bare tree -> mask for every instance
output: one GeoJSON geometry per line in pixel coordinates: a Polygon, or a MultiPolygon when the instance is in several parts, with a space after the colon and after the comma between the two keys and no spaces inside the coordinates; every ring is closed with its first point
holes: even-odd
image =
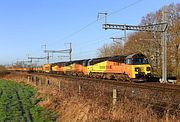
{"type": "Polygon", "coordinates": [[[103,47],[99,48],[98,51],[98,57],[104,57],[108,56],[121,55],[123,54],[123,47],[122,43],[112,43],[108,44],[104,44],[103,47]]]}

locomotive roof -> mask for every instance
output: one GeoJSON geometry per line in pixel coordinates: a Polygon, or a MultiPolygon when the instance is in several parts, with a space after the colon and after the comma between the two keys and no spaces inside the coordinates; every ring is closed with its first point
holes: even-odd
{"type": "Polygon", "coordinates": [[[116,55],[118,56],[113,56],[108,59],[110,61],[122,59],[124,59],[128,56],[122,56],[116,55]]]}
{"type": "Polygon", "coordinates": [[[63,64],[67,62],[57,62],[55,63],[51,63],[52,66],[58,65],[59,64],[63,64]]]}
{"type": "Polygon", "coordinates": [[[95,62],[93,63],[97,62],[101,62],[105,61],[111,57],[102,57],[100,58],[95,58],[91,59],[91,62],[95,62]]]}
{"type": "Polygon", "coordinates": [[[89,61],[93,64],[100,62],[107,61],[114,61],[123,60],[129,58],[146,58],[146,56],[144,54],[140,53],[133,53],[135,54],[125,55],[127,56],[123,55],[125,56],[120,55],[112,56],[97,58],[88,59],[78,60],[63,62],[59,62],[49,64],[53,66],[55,65],[62,64],[65,65],[63,64],[68,65],[74,63],[83,63],[81,62],[86,61],[91,60],[89,61]]]}
{"type": "Polygon", "coordinates": [[[84,59],[82,60],[77,60],[71,61],[72,63],[77,62],[81,62],[86,61],[91,59],[84,59]]]}
{"type": "Polygon", "coordinates": [[[130,55],[129,55],[125,58],[146,58],[146,56],[144,54],[140,53],[135,53],[130,55]]]}

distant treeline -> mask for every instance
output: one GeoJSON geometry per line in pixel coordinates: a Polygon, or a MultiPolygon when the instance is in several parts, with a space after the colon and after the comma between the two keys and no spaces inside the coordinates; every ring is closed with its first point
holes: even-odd
{"type": "Polygon", "coordinates": [[[6,71],[6,70],[5,66],[1,65],[0,66],[0,71],[6,71]]]}

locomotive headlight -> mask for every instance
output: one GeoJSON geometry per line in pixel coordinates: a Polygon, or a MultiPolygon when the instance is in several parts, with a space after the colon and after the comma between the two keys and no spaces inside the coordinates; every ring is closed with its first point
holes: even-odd
{"type": "Polygon", "coordinates": [[[146,71],[150,71],[152,69],[150,67],[146,67],[146,71]]]}
{"type": "Polygon", "coordinates": [[[140,68],[135,68],[136,73],[137,72],[140,72],[140,68]]]}

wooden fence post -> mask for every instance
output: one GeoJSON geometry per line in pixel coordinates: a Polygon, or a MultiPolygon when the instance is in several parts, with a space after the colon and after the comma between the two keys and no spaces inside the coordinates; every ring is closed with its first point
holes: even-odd
{"type": "Polygon", "coordinates": [[[50,80],[48,78],[47,83],[49,87],[50,84],[50,80]]]}
{"type": "Polygon", "coordinates": [[[46,78],[44,77],[42,77],[42,85],[45,85],[46,81],[46,78]]]}
{"type": "Polygon", "coordinates": [[[34,76],[31,76],[31,81],[34,82],[34,76]]]}
{"type": "Polygon", "coordinates": [[[169,109],[167,109],[166,112],[166,121],[169,122],[169,109]]]}
{"type": "Polygon", "coordinates": [[[60,80],[58,85],[59,87],[59,92],[61,89],[61,81],[60,80]]]}
{"type": "Polygon", "coordinates": [[[82,93],[81,92],[81,85],[79,83],[78,90],[78,94],[82,93]]]}
{"type": "Polygon", "coordinates": [[[113,105],[115,105],[117,101],[117,90],[113,88],[113,105]]]}
{"type": "Polygon", "coordinates": [[[35,83],[37,87],[38,85],[38,81],[39,79],[36,75],[35,78],[35,83]]]}
{"type": "Polygon", "coordinates": [[[42,76],[41,78],[40,76],[39,81],[40,86],[42,86],[42,76]]]}
{"type": "Polygon", "coordinates": [[[28,76],[28,84],[30,80],[30,76],[28,76]]]}

